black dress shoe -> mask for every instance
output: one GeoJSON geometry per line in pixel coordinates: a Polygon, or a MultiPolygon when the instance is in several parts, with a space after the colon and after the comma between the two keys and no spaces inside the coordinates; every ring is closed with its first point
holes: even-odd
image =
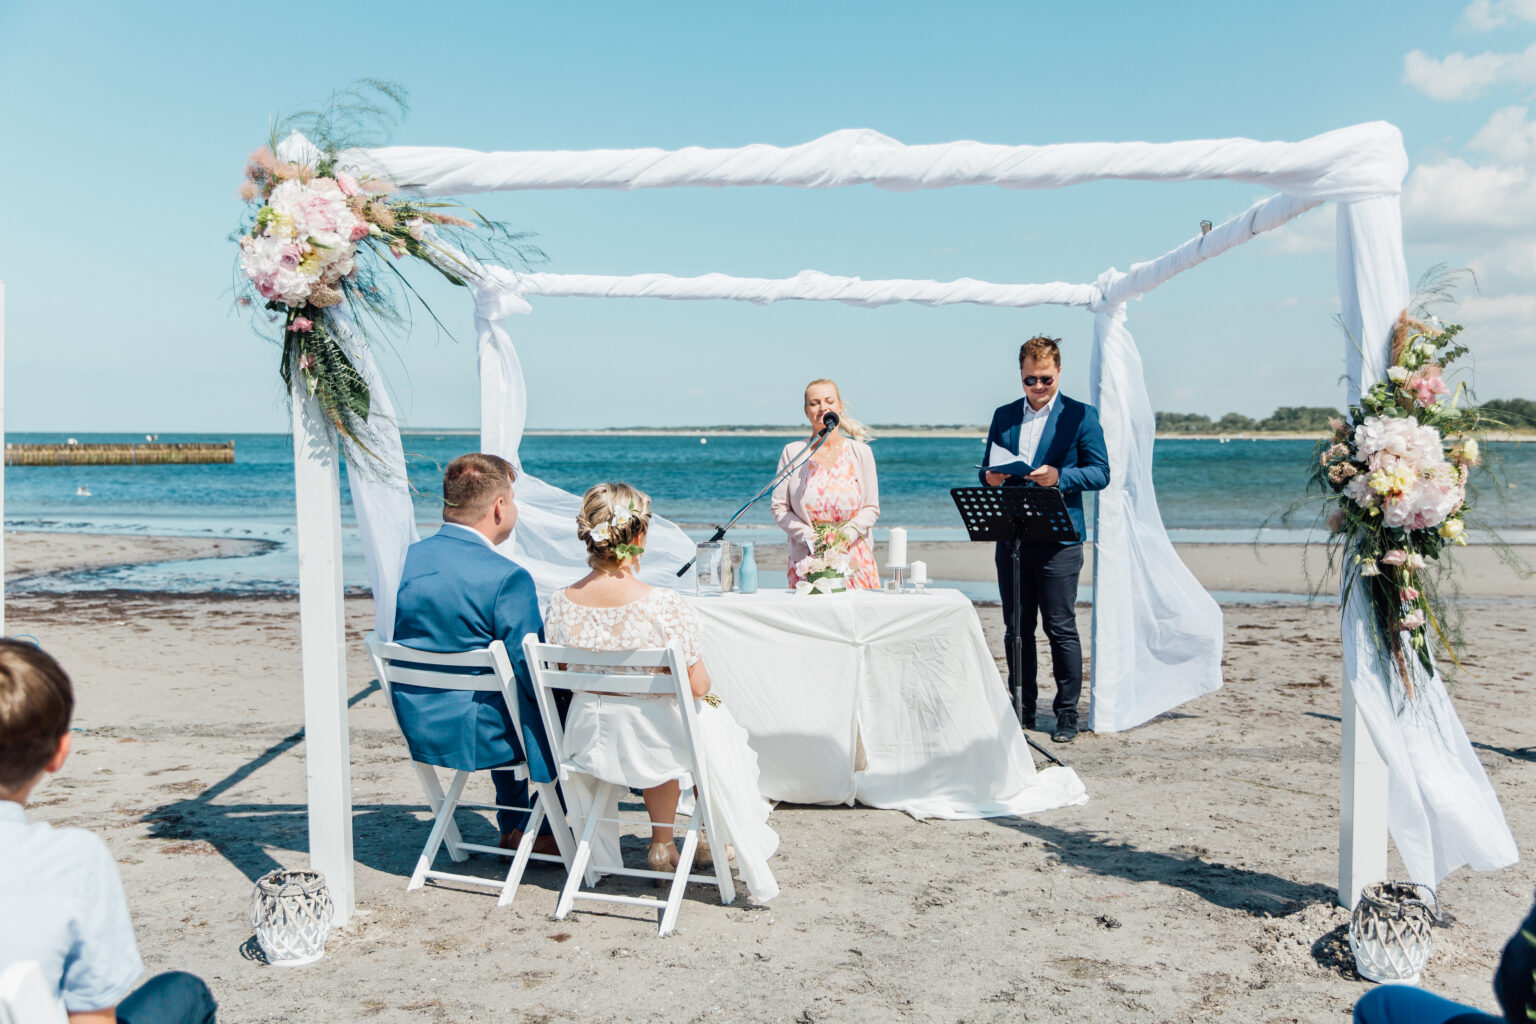
{"type": "Polygon", "coordinates": [[[1038,727],[1036,713],[1032,710],[1027,708],[1023,710],[1021,721],[1021,727],[1026,731],[1035,731],[1038,727]]]}
{"type": "Polygon", "coordinates": [[[1057,715],[1057,723],[1051,737],[1054,743],[1071,743],[1079,733],[1076,715],[1057,715]]]}

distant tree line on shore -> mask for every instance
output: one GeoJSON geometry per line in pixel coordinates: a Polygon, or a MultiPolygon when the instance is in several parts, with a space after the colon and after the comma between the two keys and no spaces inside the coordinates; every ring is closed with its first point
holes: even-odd
{"type": "Polygon", "coordinates": [[[1316,433],[1328,429],[1328,419],[1342,415],[1339,410],[1329,407],[1279,407],[1268,417],[1258,420],[1232,411],[1215,420],[1204,414],[1155,412],[1157,432],[1162,433],[1211,434],[1231,434],[1269,432],[1299,432],[1316,433]]]}
{"type": "MultiPolygon", "coordinates": [[[[1226,414],[1217,419],[1195,413],[1155,412],[1156,428],[1159,434],[1232,434],[1282,432],[1320,433],[1327,430],[1329,418],[1343,416],[1339,410],[1329,407],[1279,407],[1268,417],[1256,419],[1235,412],[1226,414]]],[[[1536,401],[1525,399],[1502,399],[1482,403],[1480,409],[1492,427],[1518,430],[1536,430],[1536,401]]]]}

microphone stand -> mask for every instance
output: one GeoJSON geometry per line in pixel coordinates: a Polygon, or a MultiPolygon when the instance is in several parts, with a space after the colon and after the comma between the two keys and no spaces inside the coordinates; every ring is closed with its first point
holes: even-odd
{"type": "MultiPolygon", "coordinates": [[[[720,541],[726,533],[750,507],[766,495],[772,492],[783,479],[802,466],[820,448],[837,424],[834,422],[823,427],[790,462],[775,478],[735,512],[733,516],[723,525],[717,526],[714,534],[704,543],[714,543],[720,541]]],[[[696,555],[676,572],[676,576],[680,578],[697,562],[696,555]]]]}

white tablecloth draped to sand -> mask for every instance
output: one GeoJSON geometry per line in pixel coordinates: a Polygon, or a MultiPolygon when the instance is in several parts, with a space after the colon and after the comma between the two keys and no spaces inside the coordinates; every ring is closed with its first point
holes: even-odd
{"type": "Polygon", "coordinates": [[[718,693],[750,736],[758,756],[762,793],[770,799],[797,803],[866,805],[906,811],[916,817],[971,818],[1026,814],[1087,801],[1086,789],[1072,768],[1054,767],[1037,772],[970,600],[957,591],[937,590],[922,595],[856,591],[841,595],[798,596],[782,591],[694,598],[701,623],[701,652],[718,693]]]}

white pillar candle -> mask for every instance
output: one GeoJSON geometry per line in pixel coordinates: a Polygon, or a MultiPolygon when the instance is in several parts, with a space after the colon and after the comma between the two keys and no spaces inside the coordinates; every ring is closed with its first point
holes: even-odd
{"type": "Polygon", "coordinates": [[[910,578],[913,583],[927,583],[928,579],[926,562],[922,561],[914,561],[911,565],[910,578]]]}
{"type": "Polygon", "coordinates": [[[907,532],[904,528],[894,527],[889,530],[888,543],[888,555],[887,564],[895,566],[907,564],[907,532]]]}

